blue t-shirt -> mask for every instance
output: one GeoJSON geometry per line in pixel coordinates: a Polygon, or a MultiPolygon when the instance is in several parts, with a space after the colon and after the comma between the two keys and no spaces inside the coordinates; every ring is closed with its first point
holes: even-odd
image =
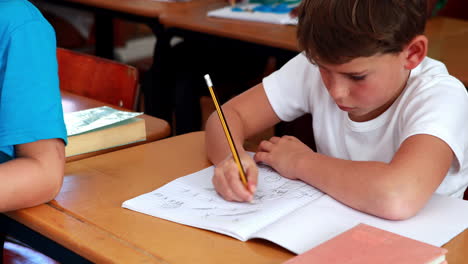
{"type": "Polygon", "coordinates": [[[59,88],[58,71],[56,56],[56,43],[54,30],[37,9],[30,2],[23,0],[0,0],[0,145],[0,163],[14,157],[14,145],[32,142],[44,139],[59,138],[66,142],[66,131],[63,119],[63,113],[59,88]]]}

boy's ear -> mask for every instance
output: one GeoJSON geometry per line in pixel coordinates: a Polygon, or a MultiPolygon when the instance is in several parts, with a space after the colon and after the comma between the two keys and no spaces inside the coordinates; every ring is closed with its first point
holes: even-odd
{"type": "Polygon", "coordinates": [[[409,43],[403,51],[403,53],[405,57],[405,68],[409,70],[411,70],[418,66],[421,61],[426,57],[427,53],[428,43],[428,39],[423,35],[418,35],[409,43]]]}

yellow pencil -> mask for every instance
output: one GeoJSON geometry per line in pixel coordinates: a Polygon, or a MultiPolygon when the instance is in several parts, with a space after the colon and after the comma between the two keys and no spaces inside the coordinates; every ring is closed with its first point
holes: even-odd
{"type": "Polygon", "coordinates": [[[221,122],[225,135],[228,141],[229,146],[234,159],[238,167],[240,178],[243,184],[247,187],[247,181],[242,164],[239,157],[237,150],[234,143],[227,123],[225,119],[224,114],[218,102],[218,101],[217,97],[214,91],[210,76],[207,73],[204,77],[215,105],[217,113],[221,122]]]}

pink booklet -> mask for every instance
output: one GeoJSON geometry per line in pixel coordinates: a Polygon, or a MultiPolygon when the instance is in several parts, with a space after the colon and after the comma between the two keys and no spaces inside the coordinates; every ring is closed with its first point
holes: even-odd
{"type": "Polygon", "coordinates": [[[292,258],[283,264],[325,263],[330,264],[372,264],[376,263],[383,264],[439,264],[446,263],[445,260],[446,249],[438,247],[412,239],[390,232],[364,224],[358,224],[358,225],[311,249],[304,253],[292,258]]]}

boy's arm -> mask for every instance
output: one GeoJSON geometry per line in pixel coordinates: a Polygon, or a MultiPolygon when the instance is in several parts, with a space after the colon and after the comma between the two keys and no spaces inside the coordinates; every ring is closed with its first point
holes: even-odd
{"type": "Polygon", "coordinates": [[[15,146],[16,158],[7,162],[0,164],[0,212],[2,212],[34,206],[52,200],[57,194],[61,187],[64,171],[64,166],[65,158],[63,141],[59,139],[47,139],[15,146]]]}
{"type": "Polygon", "coordinates": [[[245,139],[279,122],[279,119],[274,112],[267,98],[262,84],[258,84],[249,90],[234,98],[223,106],[223,111],[241,160],[247,179],[247,186],[243,186],[239,178],[239,171],[231,155],[227,140],[225,136],[218,116],[214,112],[210,117],[206,126],[206,146],[208,157],[215,165],[214,175],[212,180],[216,190],[223,198],[229,201],[252,201],[256,187],[258,172],[257,166],[251,157],[247,155],[242,145],[245,139]]]}
{"type": "MultiPolygon", "coordinates": [[[[243,145],[244,140],[264,130],[277,124],[280,120],[273,110],[266,95],[262,84],[260,83],[243,93],[232,99],[222,106],[223,110],[225,116],[234,141],[239,152],[244,152],[243,145]]],[[[208,158],[216,165],[230,155],[230,150],[219,119],[216,112],[213,112],[209,118],[206,125],[206,146],[208,158]]]]}
{"type": "MultiPolygon", "coordinates": [[[[300,179],[314,186],[340,201],[358,210],[384,218],[396,220],[409,218],[414,215],[423,207],[442,181],[450,168],[454,155],[450,147],[443,141],[431,135],[419,134],[407,138],[402,144],[390,163],[361,161],[352,161],[339,159],[315,153],[311,151],[307,152],[295,164],[289,166],[292,170],[281,173],[286,177],[300,179]]],[[[270,164],[275,157],[267,155],[274,152],[257,154],[256,159],[270,164]]],[[[278,148],[278,153],[283,152],[278,148]]]]}

